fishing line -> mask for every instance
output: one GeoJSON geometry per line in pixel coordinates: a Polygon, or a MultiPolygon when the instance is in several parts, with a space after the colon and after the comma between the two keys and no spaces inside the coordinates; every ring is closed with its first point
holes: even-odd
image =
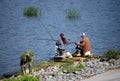
{"type": "MultiPolygon", "coordinates": [[[[44,40],[52,40],[56,42],[57,40],[54,39],[54,38],[49,31],[43,22],[40,20],[40,22],[43,26],[49,35],[52,39],[43,39],[44,40]]],[[[75,44],[77,42],[72,41],[68,44],[75,44]]],[[[42,40],[42,39],[41,39],[41,40],[42,40]]]]}
{"type": "MultiPolygon", "coordinates": [[[[55,41],[56,43],[56,41],[47,28],[44,23],[40,20],[40,22],[43,26],[49,35],[52,39],[51,40],[55,41]]],[[[57,50],[57,49],[56,45],[55,48],[55,54],[57,50]]],[[[71,41],[70,45],[71,44],[74,43],[75,44],[75,42],[71,41]]],[[[44,39],[43,38],[43,40],[44,40],[44,39]]]]}
{"type": "MultiPolygon", "coordinates": [[[[40,20],[40,22],[43,26],[47,32],[54,42],[55,44],[56,41],[47,28],[44,23],[40,20]]],[[[55,53],[56,51],[56,45],[55,47],[55,53]]]]}
{"type": "Polygon", "coordinates": [[[53,39],[44,39],[41,38],[37,40],[48,40],[53,41],[53,39]]]}
{"type": "Polygon", "coordinates": [[[54,41],[56,41],[49,31],[45,25],[46,24],[42,24],[44,23],[40,20],[41,23],[49,35],[52,39],[54,41]]]}

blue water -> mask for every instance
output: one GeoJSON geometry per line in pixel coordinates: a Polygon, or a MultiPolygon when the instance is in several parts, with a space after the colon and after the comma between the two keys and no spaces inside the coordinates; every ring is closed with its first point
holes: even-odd
{"type": "MultiPolygon", "coordinates": [[[[54,38],[55,39],[59,39],[59,35],[62,31],[65,35],[67,39],[68,38],[72,40],[70,41],[79,41],[81,40],[80,35],[80,33],[85,32],[90,39],[91,40],[92,48],[92,52],[97,55],[103,54],[105,52],[110,48],[116,49],[116,50],[120,51],[120,21],[120,1],[118,0],[49,0],[51,1],[45,0],[0,0],[0,75],[13,72],[20,70],[20,68],[19,63],[21,54],[26,50],[32,50],[35,54],[34,62],[39,61],[49,60],[50,58],[54,56],[55,50],[54,50],[55,45],[54,41],[48,39],[52,39],[44,27],[41,23],[41,22],[46,26],[48,30],[54,38]],[[30,6],[37,7],[39,11],[40,10],[42,9],[42,16],[34,17],[30,18],[23,15],[23,9],[26,7],[32,7],[30,6]],[[76,20],[69,20],[67,17],[66,13],[68,9],[76,9],[80,14],[80,18],[76,20]]],[[[67,47],[67,51],[68,51],[72,53],[75,51],[74,47],[76,46],[73,44],[69,44],[67,47]]]]}

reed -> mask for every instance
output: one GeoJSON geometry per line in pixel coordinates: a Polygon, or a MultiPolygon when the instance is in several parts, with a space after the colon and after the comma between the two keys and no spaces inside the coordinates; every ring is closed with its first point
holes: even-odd
{"type": "Polygon", "coordinates": [[[67,17],[70,19],[75,19],[79,18],[79,12],[77,10],[73,9],[69,9],[67,12],[67,17]]]}
{"type": "Polygon", "coordinates": [[[24,8],[24,15],[27,16],[31,17],[34,16],[38,16],[38,12],[37,8],[33,7],[26,7],[28,8],[24,8]]]}

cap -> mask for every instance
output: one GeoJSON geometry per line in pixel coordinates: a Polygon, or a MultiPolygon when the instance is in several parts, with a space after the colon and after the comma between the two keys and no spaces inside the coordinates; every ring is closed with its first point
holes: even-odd
{"type": "Polygon", "coordinates": [[[86,34],[84,33],[82,33],[81,36],[86,36],[86,34]]]}

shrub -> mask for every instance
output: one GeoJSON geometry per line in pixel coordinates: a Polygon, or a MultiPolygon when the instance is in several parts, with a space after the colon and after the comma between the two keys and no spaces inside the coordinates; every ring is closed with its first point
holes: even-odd
{"type": "Polygon", "coordinates": [[[38,14],[37,15],[38,11],[37,8],[31,7],[27,7],[29,8],[24,8],[24,15],[27,16],[31,16],[29,17],[33,16],[37,16],[38,14]]]}
{"type": "Polygon", "coordinates": [[[69,19],[75,19],[79,18],[79,12],[78,11],[74,9],[70,9],[69,11],[68,9],[67,16],[69,19]]]}
{"type": "Polygon", "coordinates": [[[19,78],[16,78],[6,79],[3,81],[40,81],[39,77],[35,76],[31,76],[33,75],[29,76],[31,75],[26,75],[19,78]]]}
{"type": "Polygon", "coordinates": [[[120,58],[120,53],[117,51],[113,49],[109,49],[103,56],[103,57],[108,59],[108,60],[112,59],[116,59],[120,58]]]}

